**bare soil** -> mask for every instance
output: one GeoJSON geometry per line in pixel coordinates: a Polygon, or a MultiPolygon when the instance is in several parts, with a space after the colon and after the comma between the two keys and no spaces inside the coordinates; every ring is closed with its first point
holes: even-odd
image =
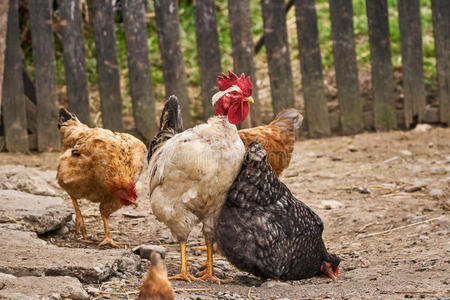
{"type": "MultiPolygon", "coordinates": [[[[219,285],[206,282],[172,282],[178,299],[392,299],[409,298],[450,299],[450,246],[449,242],[450,174],[450,128],[433,128],[406,132],[366,133],[350,137],[338,137],[297,141],[290,168],[285,171],[281,179],[291,190],[296,197],[306,203],[321,216],[325,225],[324,240],[331,253],[337,253],[342,259],[339,278],[337,282],[321,277],[298,281],[279,282],[273,281],[263,282],[230,266],[220,254],[216,254],[217,273],[219,277],[235,281],[219,285]]],[[[140,205],[137,209],[125,208],[113,214],[110,221],[113,237],[126,248],[144,244],[162,245],[167,248],[166,263],[170,274],[176,274],[179,267],[178,245],[171,237],[169,230],[155,219],[151,212],[147,194],[148,177],[145,173],[142,178],[140,205]]],[[[123,278],[112,278],[100,285],[84,285],[100,289],[101,293],[91,293],[92,299],[135,299],[137,290],[147,268],[148,260],[143,260],[142,273],[125,274],[123,278]]],[[[18,154],[0,153],[0,165],[17,164],[44,170],[56,170],[58,153],[22,155],[18,154]]],[[[91,240],[99,240],[103,235],[103,226],[96,204],[83,200],[80,204],[91,240]]],[[[77,248],[97,248],[96,244],[83,244],[71,225],[67,234],[55,233],[40,237],[55,245],[77,248]]],[[[189,240],[188,258],[191,262],[190,271],[196,274],[205,258],[205,254],[191,247],[202,244],[200,228],[196,228],[189,240]]],[[[66,198],[67,204],[71,206],[70,199],[66,198]]]]}

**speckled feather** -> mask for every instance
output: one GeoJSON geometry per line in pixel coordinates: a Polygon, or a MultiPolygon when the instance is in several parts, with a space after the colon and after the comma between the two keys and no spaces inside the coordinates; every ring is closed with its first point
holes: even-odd
{"type": "Polygon", "coordinates": [[[320,267],[323,260],[329,261],[336,266],[340,263],[336,256],[328,254],[322,239],[323,223],[319,216],[303,203],[295,198],[288,189],[277,177],[267,160],[267,154],[263,147],[257,143],[252,143],[245,155],[242,169],[229,190],[227,200],[219,216],[215,229],[216,237],[219,247],[230,262],[240,269],[264,278],[273,278],[286,280],[307,278],[320,274],[320,267]]]}
{"type": "Polygon", "coordinates": [[[119,133],[99,128],[91,128],[81,123],[74,116],[69,120],[60,120],[60,132],[63,139],[62,153],[60,157],[57,172],[57,179],[60,186],[76,199],[84,198],[94,202],[101,202],[100,208],[103,215],[108,215],[121,207],[118,199],[113,196],[114,192],[120,189],[128,190],[130,181],[137,181],[144,167],[147,150],[145,145],[138,139],[126,133],[119,133]]]}

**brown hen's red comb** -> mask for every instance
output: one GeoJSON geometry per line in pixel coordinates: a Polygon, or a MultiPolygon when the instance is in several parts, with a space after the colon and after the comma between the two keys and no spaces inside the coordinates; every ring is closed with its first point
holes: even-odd
{"type": "Polygon", "coordinates": [[[132,198],[136,200],[138,196],[137,196],[135,183],[132,180],[129,184],[129,188],[131,193],[132,198]]]}
{"type": "Polygon", "coordinates": [[[244,96],[249,97],[253,94],[252,93],[253,86],[250,80],[250,75],[246,78],[243,72],[239,78],[235,73],[231,72],[233,71],[228,70],[228,76],[223,73],[217,78],[217,82],[219,86],[220,91],[224,91],[231,87],[231,86],[236,85],[241,89],[244,95],[244,96]]]}

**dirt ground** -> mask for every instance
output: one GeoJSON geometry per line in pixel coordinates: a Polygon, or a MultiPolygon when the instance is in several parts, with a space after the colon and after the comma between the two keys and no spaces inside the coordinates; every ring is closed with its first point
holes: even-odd
{"type": "MultiPolygon", "coordinates": [[[[322,276],[306,280],[283,282],[269,281],[264,283],[252,276],[238,271],[228,264],[222,256],[216,255],[217,273],[219,277],[234,280],[234,282],[219,285],[206,282],[172,282],[178,299],[389,299],[411,298],[450,299],[450,246],[449,242],[450,174],[450,128],[422,128],[407,132],[366,133],[350,137],[338,137],[297,141],[290,168],[285,171],[281,179],[291,190],[296,197],[304,202],[320,215],[325,225],[324,240],[330,252],[338,254],[342,259],[339,278],[336,283],[322,276]]],[[[177,273],[179,266],[178,245],[173,241],[167,228],[152,216],[147,194],[148,176],[143,174],[140,195],[140,205],[137,209],[125,208],[112,215],[110,224],[114,238],[129,248],[143,244],[163,245],[167,250],[166,259],[169,275],[177,273]]],[[[143,259],[142,273],[125,274],[123,278],[112,278],[102,284],[84,286],[99,288],[101,293],[91,293],[92,299],[135,299],[137,289],[147,269],[148,261],[143,259]]],[[[58,153],[24,155],[0,153],[0,165],[12,164],[23,165],[42,170],[56,170],[58,153]]],[[[83,200],[80,206],[91,238],[98,241],[103,235],[102,222],[96,205],[83,200]]],[[[96,244],[83,244],[75,234],[73,225],[67,235],[51,234],[41,237],[51,243],[61,246],[84,248],[97,248],[96,244]]],[[[191,235],[188,246],[188,258],[191,262],[190,271],[195,274],[206,255],[190,247],[203,243],[199,227],[191,235]]],[[[71,206],[70,200],[65,196],[67,204],[71,206]]]]}

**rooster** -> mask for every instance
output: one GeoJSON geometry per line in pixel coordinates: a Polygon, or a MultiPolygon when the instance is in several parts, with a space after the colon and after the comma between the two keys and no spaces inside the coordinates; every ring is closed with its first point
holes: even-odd
{"type": "Polygon", "coordinates": [[[238,268],[263,278],[271,278],[285,280],[294,280],[308,278],[323,273],[335,280],[338,276],[340,259],[336,255],[328,253],[322,239],[323,223],[319,216],[303,203],[295,198],[288,189],[277,177],[267,160],[267,153],[262,146],[255,142],[250,145],[245,155],[241,170],[229,191],[227,199],[218,218],[215,230],[215,234],[219,248],[229,261],[238,268]]]}
{"type": "Polygon", "coordinates": [[[100,241],[99,246],[105,245],[118,246],[112,239],[108,223],[108,219],[111,214],[123,206],[133,205],[137,206],[136,182],[140,175],[144,166],[147,149],[145,145],[138,139],[128,134],[113,132],[109,130],[98,128],[91,128],[81,123],[75,115],[63,108],[59,111],[59,121],[58,125],[63,141],[62,151],[57,170],[57,182],[71,197],[76,216],[76,234],[81,229],[84,242],[88,242],[85,224],[78,203],[78,199],[85,198],[93,202],[98,202],[101,215],[104,225],[105,233],[104,238],[100,241]]]}
{"type": "Polygon", "coordinates": [[[138,300],[175,300],[175,294],[173,290],[167,277],[167,270],[162,257],[161,254],[156,251],[152,251],[150,255],[151,266],[148,271],[146,277],[140,287],[140,292],[138,300]]]}
{"type": "Polygon", "coordinates": [[[249,102],[253,102],[251,96],[253,87],[250,79],[243,74],[239,77],[229,70],[229,75],[222,74],[217,80],[220,91],[212,97],[212,104],[216,105],[215,116],[210,118],[208,122],[176,134],[161,145],[154,145],[157,149],[152,153],[149,167],[151,176],[150,183],[150,198],[153,213],[158,220],[166,224],[180,244],[181,264],[180,273],[169,279],[180,279],[189,281],[199,279],[187,273],[186,242],[191,231],[197,223],[202,223],[207,250],[206,269],[199,274],[200,278],[217,282],[221,281],[213,274],[213,259],[214,223],[226,198],[227,192],[239,171],[245,151],[244,145],[239,136],[235,125],[243,121],[249,113],[249,102]]]}
{"type": "Polygon", "coordinates": [[[250,143],[257,142],[261,144],[267,151],[270,164],[278,177],[281,175],[282,171],[288,167],[291,159],[295,141],[295,129],[298,129],[302,123],[303,117],[296,109],[291,108],[281,111],[272,122],[267,125],[244,129],[239,130],[239,135],[247,149],[250,143]]]}

